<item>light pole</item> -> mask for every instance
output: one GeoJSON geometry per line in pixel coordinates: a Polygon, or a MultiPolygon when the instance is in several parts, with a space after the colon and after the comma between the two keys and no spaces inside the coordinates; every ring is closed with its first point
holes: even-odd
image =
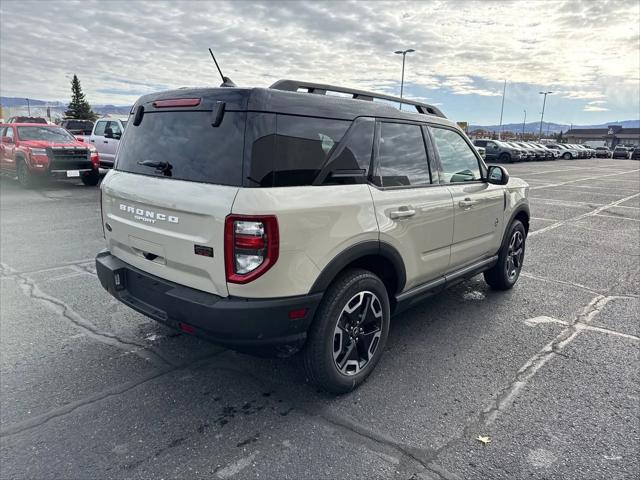
{"type": "Polygon", "coordinates": [[[546,98],[548,94],[552,94],[554,92],[548,91],[544,91],[546,92],[539,92],[539,94],[544,95],[542,112],[541,114],[541,118],[539,132],[539,141],[540,139],[541,141],[543,120],[546,102],[546,98]]]}
{"type": "Polygon", "coordinates": [[[26,98],[28,109],[28,116],[32,116],[30,114],[30,103],[28,98],[26,98]]]}
{"type": "MultiPolygon", "coordinates": [[[[406,54],[409,53],[416,51],[413,49],[408,49],[404,50],[400,50],[393,52],[396,54],[402,54],[402,69],[401,84],[401,88],[400,97],[402,100],[403,96],[403,90],[404,78],[405,64],[406,54]]],[[[400,103],[400,110],[402,110],[402,103],[400,103]]]]}
{"type": "Polygon", "coordinates": [[[527,114],[526,109],[524,109],[524,116],[522,130],[522,138],[524,141],[525,133],[526,116],[527,114]]]}
{"type": "Polygon", "coordinates": [[[506,81],[505,79],[504,83],[502,99],[501,105],[500,122],[499,130],[498,135],[498,140],[502,139],[501,138],[502,127],[503,115],[504,103],[506,91],[506,81]]]}

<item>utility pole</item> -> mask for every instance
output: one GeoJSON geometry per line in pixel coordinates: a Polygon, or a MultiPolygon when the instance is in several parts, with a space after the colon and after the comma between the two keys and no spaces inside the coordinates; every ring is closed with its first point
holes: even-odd
{"type": "Polygon", "coordinates": [[[525,108],[524,110],[524,116],[522,130],[522,137],[523,141],[525,137],[525,129],[526,119],[527,113],[525,108]]]}
{"type": "Polygon", "coordinates": [[[498,135],[498,140],[502,139],[501,138],[502,129],[503,113],[504,104],[506,88],[506,79],[504,82],[502,100],[501,106],[500,121],[498,135]]]}
{"type": "Polygon", "coordinates": [[[28,98],[26,98],[28,109],[28,116],[31,116],[30,111],[30,103],[28,98]]]}
{"type": "MultiPolygon", "coordinates": [[[[409,53],[416,51],[413,49],[407,49],[405,50],[400,50],[393,52],[396,54],[402,54],[402,64],[401,85],[400,97],[402,100],[403,96],[403,90],[404,78],[405,64],[406,54],[409,53]]],[[[402,110],[402,103],[400,103],[399,109],[402,110]]]]}
{"type": "Polygon", "coordinates": [[[541,140],[544,114],[546,102],[546,98],[548,94],[552,94],[554,92],[548,91],[544,91],[546,92],[539,92],[539,94],[544,95],[542,112],[541,115],[540,125],[539,132],[539,140],[541,140]]]}

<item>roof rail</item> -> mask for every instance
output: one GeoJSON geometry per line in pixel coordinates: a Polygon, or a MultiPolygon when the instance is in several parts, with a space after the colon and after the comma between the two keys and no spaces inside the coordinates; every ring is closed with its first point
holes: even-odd
{"type": "Polygon", "coordinates": [[[307,93],[325,95],[329,92],[343,93],[352,95],[353,99],[372,101],[375,99],[379,99],[413,106],[418,113],[433,115],[444,118],[447,118],[439,109],[432,105],[408,99],[361,90],[324,84],[286,79],[275,81],[269,88],[279,90],[297,92],[306,90],[307,93]]]}

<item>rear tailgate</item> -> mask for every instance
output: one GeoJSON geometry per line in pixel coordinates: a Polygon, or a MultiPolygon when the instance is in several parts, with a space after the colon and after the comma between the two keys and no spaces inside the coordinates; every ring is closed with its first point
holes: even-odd
{"type": "Polygon", "coordinates": [[[229,186],[213,185],[139,175],[123,172],[111,171],[102,184],[104,221],[112,228],[104,230],[109,251],[121,260],[153,275],[190,287],[222,296],[228,296],[224,260],[224,218],[230,213],[238,188],[229,186]],[[206,255],[196,255],[196,249],[206,255]]]}
{"type": "Polygon", "coordinates": [[[224,225],[226,216],[230,214],[238,188],[242,183],[242,171],[246,112],[231,109],[238,106],[229,98],[241,94],[212,88],[208,91],[184,90],[164,94],[169,99],[159,100],[157,96],[143,97],[135,108],[139,112],[127,126],[119,146],[115,167],[103,180],[103,215],[110,228],[104,228],[109,251],[123,261],[151,274],[182,285],[222,296],[228,296],[224,257],[224,225]],[[183,98],[191,93],[196,98],[183,98]]]}

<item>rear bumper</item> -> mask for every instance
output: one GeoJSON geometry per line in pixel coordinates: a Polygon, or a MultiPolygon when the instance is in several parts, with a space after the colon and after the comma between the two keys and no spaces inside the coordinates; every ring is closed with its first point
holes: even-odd
{"type": "Polygon", "coordinates": [[[219,344],[241,350],[262,350],[285,354],[292,353],[301,347],[306,339],[306,333],[322,297],[322,293],[301,296],[271,299],[252,299],[233,297],[222,297],[171,282],[144,272],[122,261],[107,251],[101,251],[96,258],[96,271],[102,286],[113,296],[135,310],[161,323],[219,344]],[[291,320],[288,314],[294,310],[306,310],[303,318],[291,320]],[[116,274],[119,278],[119,285],[115,285],[116,274]]]}

